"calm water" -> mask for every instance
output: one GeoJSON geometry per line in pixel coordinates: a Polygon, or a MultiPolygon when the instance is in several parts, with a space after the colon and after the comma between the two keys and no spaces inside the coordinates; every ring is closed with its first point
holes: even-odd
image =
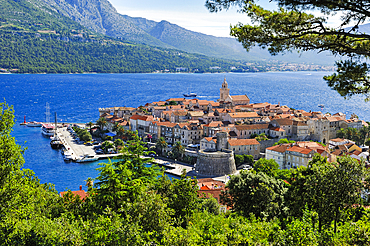
{"type": "MultiPolygon", "coordinates": [[[[362,119],[370,121],[370,103],[363,103],[363,98],[357,97],[350,100],[345,100],[329,88],[321,78],[329,73],[321,72],[279,72],[277,73],[226,74],[94,74],[72,75],[0,75],[0,95],[1,101],[5,98],[7,103],[14,106],[16,119],[18,123],[22,122],[24,115],[30,121],[45,121],[45,105],[49,102],[51,115],[57,111],[58,121],[67,122],[83,122],[96,121],[99,115],[98,108],[116,106],[132,106],[136,107],[152,101],[165,100],[172,97],[182,97],[182,94],[190,91],[198,93],[198,99],[217,100],[219,96],[219,89],[225,76],[228,82],[231,95],[247,94],[252,103],[264,102],[277,103],[298,109],[319,111],[318,104],[325,104],[324,112],[336,113],[342,112],[348,115],[355,113],[362,119]]],[[[50,148],[49,140],[42,136],[39,128],[22,127],[17,123],[13,133],[20,145],[28,148],[25,154],[26,163],[23,167],[32,169],[43,183],[47,182],[54,183],[58,192],[67,189],[77,189],[89,177],[96,178],[98,163],[82,164],[64,162],[60,153],[50,148]]]]}

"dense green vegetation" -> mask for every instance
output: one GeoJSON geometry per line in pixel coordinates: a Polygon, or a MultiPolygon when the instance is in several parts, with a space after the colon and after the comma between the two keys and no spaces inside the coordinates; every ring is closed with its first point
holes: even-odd
{"type": "Polygon", "coordinates": [[[24,151],[10,135],[14,124],[14,110],[5,103],[0,103],[0,241],[2,245],[370,245],[370,213],[361,205],[368,205],[368,196],[364,191],[368,190],[369,177],[363,163],[347,157],[339,159],[337,163],[327,163],[323,157],[316,156],[309,165],[292,171],[287,183],[276,177],[276,168],[269,168],[268,172],[242,171],[240,175],[232,176],[227,186],[229,190],[221,197],[233,210],[224,214],[219,212],[216,200],[199,197],[197,193],[198,188],[196,181],[184,176],[181,179],[170,181],[157,166],[146,167],[145,163],[151,162],[151,158],[142,158],[147,150],[137,136],[122,147],[119,159],[115,162],[102,163],[98,169],[99,173],[92,186],[91,178],[86,179],[89,183],[88,196],[83,200],[69,192],[61,198],[51,184],[41,184],[31,170],[21,169],[24,162],[22,155],[24,151]]]}
{"type": "Polygon", "coordinates": [[[368,126],[363,126],[363,127],[359,129],[350,127],[345,129],[343,128],[337,131],[337,137],[339,138],[343,138],[353,140],[358,146],[365,145],[370,146],[370,134],[369,136],[370,131],[370,127],[368,126]]]}
{"type": "Polygon", "coordinates": [[[26,73],[79,73],[83,72],[112,73],[126,73],[163,71],[174,72],[178,71],[178,67],[186,68],[186,71],[206,72],[211,71],[210,67],[218,66],[223,68],[217,71],[229,71],[231,66],[237,65],[233,62],[229,62],[210,58],[204,56],[188,54],[173,50],[165,50],[139,45],[128,44],[112,40],[105,40],[83,39],[76,37],[61,37],[55,34],[15,33],[8,31],[0,31],[0,68],[6,69],[13,72],[26,73]]]}
{"type": "Polygon", "coordinates": [[[92,139],[92,137],[90,133],[87,129],[83,129],[79,127],[75,126],[77,127],[73,127],[73,129],[76,133],[79,139],[85,142],[93,140],[92,139]]]}

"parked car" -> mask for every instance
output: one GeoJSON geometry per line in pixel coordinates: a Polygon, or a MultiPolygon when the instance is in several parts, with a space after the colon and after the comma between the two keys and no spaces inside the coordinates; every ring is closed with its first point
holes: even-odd
{"type": "Polygon", "coordinates": [[[245,164],[246,165],[242,165],[242,169],[245,170],[250,170],[253,168],[249,165],[245,164]]]}
{"type": "Polygon", "coordinates": [[[92,148],[94,149],[101,149],[101,145],[97,145],[92,148]]]}
{"type": "Polygon", "coordinates": [[[97,154],[104,154],[104,151],[101,149],[96,149],[95,152],[97,154]]]}

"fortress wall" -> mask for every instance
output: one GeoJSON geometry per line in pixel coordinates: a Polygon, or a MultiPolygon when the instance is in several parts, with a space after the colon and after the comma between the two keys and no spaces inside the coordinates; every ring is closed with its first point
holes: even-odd
{"type": "Polygon", "coordinates": [[[233,151],[228,150],[208,152],[207,150],[200,150],[198,153],[198,157],[196,167],[195,169],[199,174],[209,176],[222,176],[228,174],[232,174],[236,172],[235,159],[234,161],[233,151]]]}

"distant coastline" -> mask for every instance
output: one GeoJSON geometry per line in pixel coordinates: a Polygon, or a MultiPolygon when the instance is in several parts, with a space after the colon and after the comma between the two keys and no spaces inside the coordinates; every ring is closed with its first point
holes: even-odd
{"type": "Polygon", "coordinates": [[[296,64],[291,64],[284,68],[279,69],[273,65],[269,66],[270,65],[264,65],[265,69],[262,69],[262,66],[257,67],[251,66],[250,71],[239,71],[236,69],[227,71],[223,70],[217,71],[186,71],[164,70],[159,70],[148,72],[143,71],[141,72],[86,72],[64,73],[52,72],[30,73],[14,71],[4,69],[0,69],[3,71],[6,70],[6,72],[0,72],[0,75],[5,74],[72,74],[70,75],[79,74],[130,74],[134,73],[139,74],[153,74],[157,73],[168,74],[190,74],[194,73],[201,74],[207,74],[230,73],[253,73],[276,72],[326,72],[326,71],[330,72],[335,71],[335,67],[333,66],[314,65],[296,64]],[[310,69],[302,69],[307,66],[312,68],[310,69]]]}

